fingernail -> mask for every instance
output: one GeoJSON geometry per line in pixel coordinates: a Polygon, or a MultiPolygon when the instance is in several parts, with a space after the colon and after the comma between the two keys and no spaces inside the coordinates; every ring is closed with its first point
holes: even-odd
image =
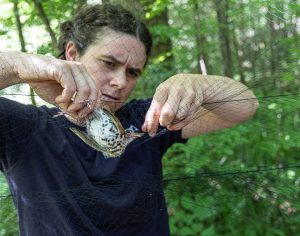
{"type": "Polygon", "coordinates": [[[174,129],[171,127],[167,127],[168,130],[172,131],[174,129]]]}
{"type": "Polygon", "coordinates": [[[160,126],[165,127],[167,126],[165,123],[160,121],[160,123],[159,121],[160,126]]]}

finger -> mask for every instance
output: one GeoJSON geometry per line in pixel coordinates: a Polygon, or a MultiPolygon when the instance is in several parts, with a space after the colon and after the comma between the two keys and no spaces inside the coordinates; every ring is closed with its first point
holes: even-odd
{"type": "Polygon", "coordinates": [[[148,122],[146,121],[145,120],[141,128],[141,129],[143,132],[147,132],[147,130],[148,122]]]}
{"type": "Polygon", "coordinates": [[[77,86],[72,76],[70,69],[66,68],[64,69],[63,69],[62,73],[55,73],[54,77],[57,82],[63,87],[63,91],[62,92],[55,100],[56,103],[68,103],[70,102],[72,97],[76,91],[77,86]]]}
{"type": "Polygon", "coordinates": [[[100,91],[95,81],[89,73],[88,73],[84,68],[83,73],[84,78],[87,78],[87,81],[89,85],[91,90],[89,98],[89,102],[90,110],[94,110],[92,109],[96,106],[99,95],[99,91],[100,91]]]}
{"type": "Polygon", "coordinates": [[[84,103],[84,105],[83,109],[79,111],[78,115],[80,119],[84,118],[90,114],[94,109],[97,103],[98,97],[99,97],[99,93],[101,94],[100,90],[98,89],[96,84],[94,80],[87,72],[85,69],[83,72],[84,78],[88,79],[87,80],[87,82],[90,88],[90,93],[89,97],[86,101],[82,102],[84,103]]]}
{"type": "Polygon", "coordinates": [[[191,123],[192,119],[192,116],[187,116],[189,117],[185,117],[187,118],[183,120],[178,123],[169,125],[168,127],[167,125],[167,129],[171,131],[180,130],[184,128],[186,126],[191,123]]]}
{"type": "Polygon", "coordinates": [[[78,116],[81,120],[82,119],[88,116],[93,110],[95,106],[96,102],[94,101],[87,101],[87,104],[86,102],[85,107],[78,112],[78,116]]]}
{"type": "Polygon", "coordinates": [[[168,89],[164,87],[158,87],[153,97],[153,99],[149,109],[146,115],[145,122],[143,126],[145,131],[149,133],[149,135],[153,135],[157,132],[159,119],[162,107],[163,107],[163,105],[167,99],[167,93],[168,89]]]}
{"type": "Polygon", "coordinates": [[[78,111],[82,109],[86,106],[86,102],[90,100],[89,99],[92,93],[94,94],[93,97],[96,98],[95,93],[95,87],[91,87],[92,83],[89,82],[89,76],[87,77],[80,67],[74,65],[72,69],[73,78],[74,78],[76,84],[77,90],[77,91],[74,102],[72,103],[68,109],[68,112],[73,112],[78,111]],[[94,90],[94,92],[91,91],[94,90]]]}
{"type": "Polygon", "coordinates": [[[192,100],[189,98],[185,99],[184,99],[180,102],[179,107],[176,114],[175,122],[177,121],[181,121],[185,119],[188,115],[191,115],[189,114],[191,111],[191,107],[193,106],[194,102],[194,100],[192,100]]]}
{"type": "Polygon", "coordinates": [[[60,108],[59,109],[65,112],[67,111],[67,107],[71,104],[69,103],[60,103],[56,105],[60,108]]]}
{"type": "Polygon", "coordinates": [[[158,123],[161,110],[161,106],[159,102],[158,102],[154,99],[153,99],[150,107],[147,113],[145,121],[147,124],[146,129],[145,127],[145,132],[148,132],[150,136],[154,136],[156,134],[158,127],[158,123]]]}
{"type": "Polygon", "coordinates": [[[168,99],[165,104],[164,104],[160,114],[159,121],[160,125],[166,127],[170,124],[172,123],[176,116],[177,110],[179,109],[180,99],[181,99],[180,96],[176,96],[173,92],[173,95],[172,93],[168,95],[168,99]]]}
{"type": "Polygon", "coordinates": [[[181,120],[178,119],[174,120],[174,122],[168,126],[166,127],[170,130],[180,130],[186,126],[187,125],[194,120],[195,120],[195,114],[197,111],[197,107],[198,107],[196,103],[192,103],[192,104],[188,112],[187,111],[187,116],[181,120]]]}
{"type": "Polygon", "coordinates": [[[71,103],[60,103],[56,105],[60,108],[59,109],[73,118],[77,120],[78,118],[78,116],[76,112],[67,112],[67,108],[69,107],[71,103]]]}
{"type": "Polygon", "coordinates": [[[182,94],[183,96],[181,97],[183,97],[178,106],[178,111],[177,109],[176,117],[173,122],[173,123],[177,123],[182,121],[183,120],[189,115],[191,111],[193,112],[196,107],[195,107],[196,105],[200,106],[201,105],[201,101],[200,100],[196,98],[195,93],[193,89],[186,89],[182,94]]]}

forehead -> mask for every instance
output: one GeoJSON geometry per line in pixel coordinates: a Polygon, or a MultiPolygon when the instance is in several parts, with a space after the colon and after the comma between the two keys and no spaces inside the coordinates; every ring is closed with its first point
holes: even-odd
{"type": "Polygon", "coordinates": [[[122,33],[117,32],[109,30],[105,30],[97,40],[91,46],[88,51],[93,51],[91,52],[95,57],[100,56],[110,55],[125,63],[127,63],[133,66],[142,68],[144,66],[146,59],[146,53],[144,44],[135,37],[128,34],[122,33]]]}

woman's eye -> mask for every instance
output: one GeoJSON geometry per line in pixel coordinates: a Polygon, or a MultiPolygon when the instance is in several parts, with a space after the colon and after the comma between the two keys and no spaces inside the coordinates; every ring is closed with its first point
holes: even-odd
{"type": "Polygon", "coordinates": [[[116,65],[114,62],[103,60],[101,60],[105,65],[111,68],[114,68],[116,65]]]}
{"type": "Polygon", "coordinates": [[[111,66],[109,67],[114,67],[115,65],[115,63],[114,62],[106,61],[106,63],[105,61],[106,65],[111,66]]]}
{"type": "Polygon", "coordinates": [[[134,71],[128,71],[128,73],[130,76],[130,77],[134,78],[138,78],[140,76],[139,73],[138,73],[134,71]]]}

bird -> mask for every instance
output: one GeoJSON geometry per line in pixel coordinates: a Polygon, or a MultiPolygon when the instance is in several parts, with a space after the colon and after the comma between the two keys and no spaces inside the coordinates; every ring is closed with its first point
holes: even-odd
{"type": "Polygon", "coordinates": [[[145,134],[136,132],[137,127],[131,126],[125,130],[120,121],[114,114],[107,110],[103,108],[98,108],[93,111],[92,115],[87,118],[85,122],[86,124],[86,132],[74,128],[69,129],[88,145],[96,150],[101,152],[105,158],[112,158],[119,157],[125,152],[126,146],[134,140],[143,136],[145,134]]]}

